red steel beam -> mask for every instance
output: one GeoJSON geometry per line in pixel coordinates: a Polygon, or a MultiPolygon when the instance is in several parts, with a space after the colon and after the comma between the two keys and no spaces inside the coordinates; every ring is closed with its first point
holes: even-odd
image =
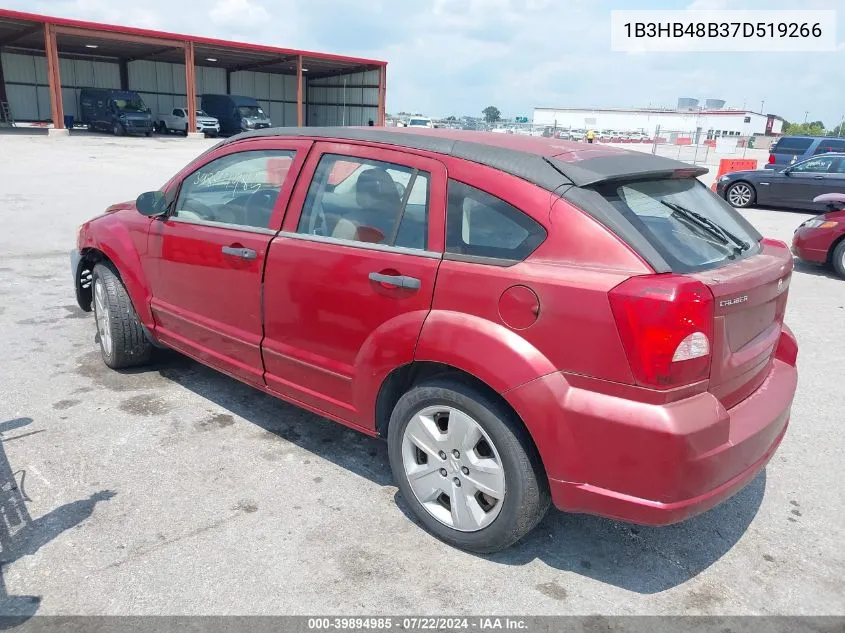
{"type": "Polygon", "coordinates": [[[48,81],[51,106],[51,117],[55,129],[64,129],[64,120],[61,87],[61,83],[57,48],[55,27],[48,23],[44,25],[45,47],[45,52],[47,61],[48,81]]]}
{"type": "Polygon", "coordinates": [[[378,120],[377,124],[380,126],[385,126],[386,122],[386,65],[382,65],[380,68],[379,77],[378,102],[378,114],[377,116],[378,120]]]}
{"type": "Polygon", "coordinates": [[[297,126],[302,128],[303,124],[303,60],[302,55],[297,55],[297,95],[296,99],[297,105],[297,126]]]}
{"type": "Polygon", "coordinates": [[[196,88],[194,58],[194,43],[190,41],[184,43],[185,47],[186,92],[187,99],[188,119],[188,133],[196,133],[196,112],[197,108],[196,97],[196,88]]]}

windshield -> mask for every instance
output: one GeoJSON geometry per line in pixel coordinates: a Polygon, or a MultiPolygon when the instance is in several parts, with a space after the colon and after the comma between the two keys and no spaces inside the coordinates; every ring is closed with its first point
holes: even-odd
{"type": "Polygon", "coordinates": [[[427,126],[431,124],[430,120],[426,119],[412,119],[409,121],[409,125],[414,126],[427,126]]]}
{"type": "Polygon", "coordinates": [[[210,116],[202,110],[197,110],[196,112],[196,116],[206,117],[210,116]]]}
{"type": "Polygon", "coordinates": [[[264,114],[263,110],[257,106],[239,106],[238,111],[241,117],[246,118],[263,118],[264,114]]]}
{"type": "Polygon", "coordinates": [[[675,272],[692,272],[714,267],[756,251],[757,237],[753,228],[740,216],[696,179],[667,179],[609,184],[600,188],[599,192],[621,212],[661,255],[675,272]]]}
{"type": "Polygon", "coordinates": [[[146,112],[146,104],[138,97],[127,99],[113,99],[113,103],[118,110],[129,112],[146,112]]]}

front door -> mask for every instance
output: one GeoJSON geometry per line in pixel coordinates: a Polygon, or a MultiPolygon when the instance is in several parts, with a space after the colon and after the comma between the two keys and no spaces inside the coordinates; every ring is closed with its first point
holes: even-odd
{"type": "Polygon", "coordinates": [[[156,335],[162,342],[245,381],[263,386],[263,369],[260,348],[262,334],[261,311],[261,281],[268,246],[279,228],[296,173],[311,142],[262,139],[250,143],[226,146],[184,177],[178,185],[178,192],[167,216],[152,223],[149,240],[150,255],[155,259],[153,266],[151,308],[156,324],[156,335]]]}
{"type": "Polygon", "coordinates": [[[265,276],[265,337],[263,346],[267,385],[276,392],[351,423],[373,428],[374,391],[391,369],[412,361],[418,335],[429,311],[444,238],[446,170],[443,164],[433,159],[375,147],[347,144],[318,143],[312,152],[297,185],[283,229],[270,248],[265,276]]]}
{"type": "Polygon", "coordinates": [[[772,201],[780,206],[793,206],[803,208],[821,208],[811,203],[814,197],[829,192],[831,184],[835,183],[837,179],[835,174],[831,174],[830,170],[839,163],[839,158],[833,155],[820,155],[796,164],[790,168],[789,172],[773,182],[771,187],[772,201]]]}

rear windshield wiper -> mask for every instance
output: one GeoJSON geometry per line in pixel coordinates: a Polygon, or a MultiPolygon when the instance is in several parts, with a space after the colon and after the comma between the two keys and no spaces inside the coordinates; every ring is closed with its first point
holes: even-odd
{"type": "Polygon", "coordinates": [[[720,225],[703,215],[675,203],[660,199],[659,202],[665,206],[671,209],[689,221],[704,229],[721,240],[725,244],[732,242],[738,247],[739,252],[743,252],[751,246],[746,242],[720,225]]]}

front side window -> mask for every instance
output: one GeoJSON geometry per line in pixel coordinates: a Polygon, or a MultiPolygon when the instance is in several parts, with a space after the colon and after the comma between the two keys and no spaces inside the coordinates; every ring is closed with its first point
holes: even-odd
{"type": "Polygon", "coordinates": [[[430,174],[410,167],[376,160],[330,154],[326,154],[320,160],[309,188],[297,229],[298,233],[369,243],[424,250],[427,246],[430,174]]]}
{"type": "Polygon", "coordinates": [[[504,201],[479,189],[457,181],[449,180],[448,187],[447,228],[446,249],[448,253],[465,256],[498,259],[505,261],[521,261],[530,255],[546,238],[546,232],[543,227],[523,212],[504,201]]]}
{"type": "Polygon", "coordinates": [[[830,169],[836,159],[834,156],[819,156],[819,157],[804,161],[793,166],[790,171],[794,173],[827,173],[830,169]]]}
{"type": "Polygon", "coordinates": [[[133,97],[129,98],[118,98],[111,100],[119,111],[128,112],[146,112],[146,104],[138,97],[133,97]]]}
{"type": "Polygon", "coordinates": [[[255,118],[264,117],[264,113],[262,109],[258,106],[251,105],[249,106],[239,106],[238,109],[239,116],[246,118],[255,118]]]}
{"type": "Polygon", "coordinates": [[[286,150],[259,150],[241,152],[224,156],[212,161],[186,177],[181,186],[172,217],[192,221],[213,222],[270,229],[269,223],[276,200],[292,163],[295,152],[286,150]]]}

